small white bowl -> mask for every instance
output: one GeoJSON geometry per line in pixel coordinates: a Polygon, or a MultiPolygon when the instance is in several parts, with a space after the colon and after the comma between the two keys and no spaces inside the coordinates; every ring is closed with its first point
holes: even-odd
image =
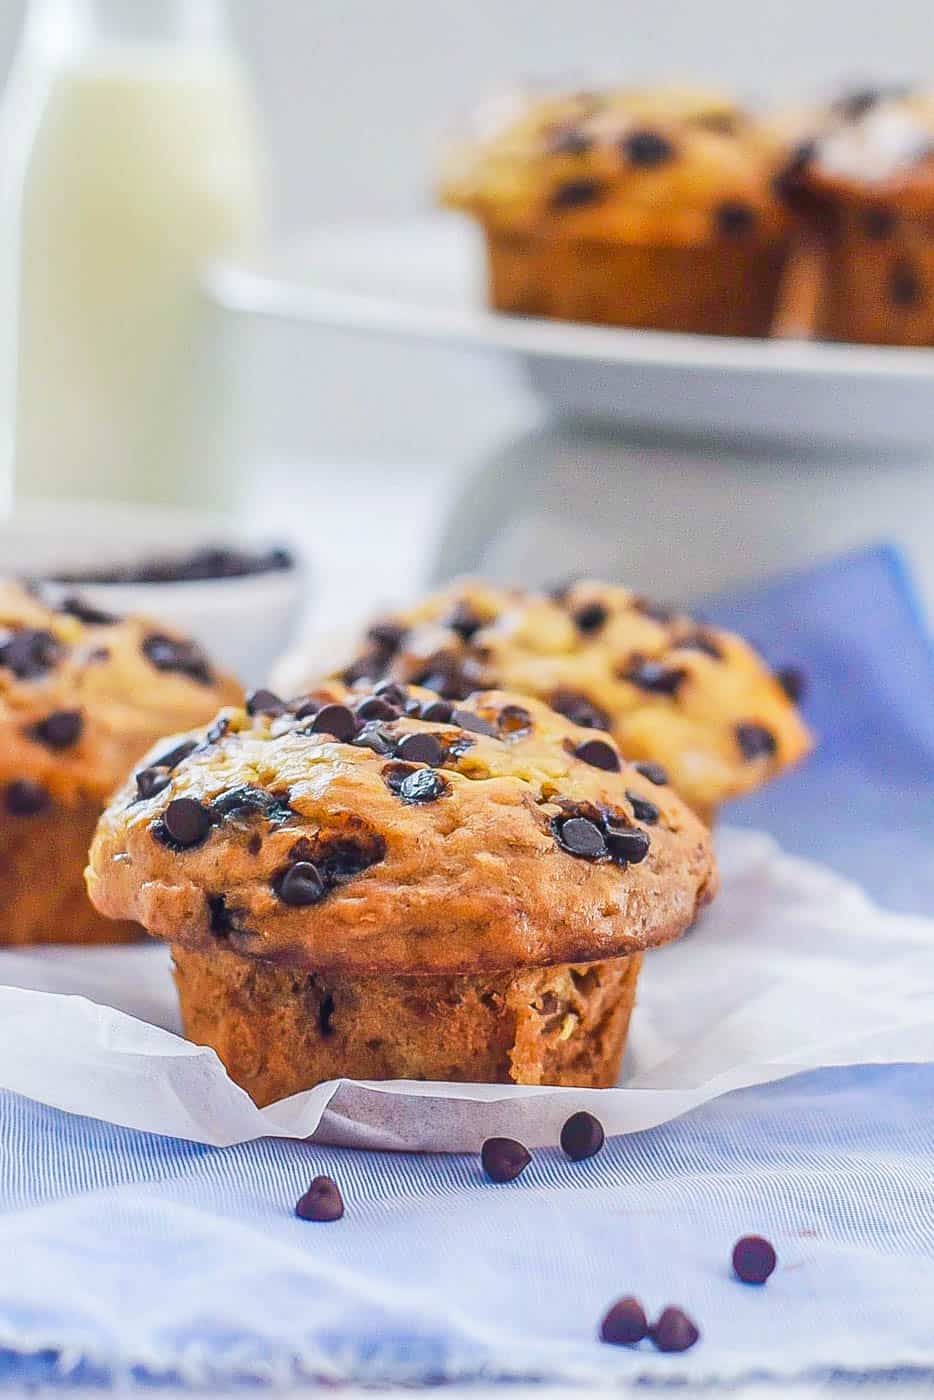
{"type": "Polygon", "coordinates": [[[13,513],[0,522],[0,556],[3,574],[45,580],[65,572],[101,570],[159,559],[184,559],[205,546],[262,550],[284,543],[296,561],[294,567],[235,578],[161,583],[81,583],[66,587],[104,610],[119,614],[139,613],[160,620],[195,638],[215,662],[234,673],[248,689],[265,682],[274,663],[293,641],[306,598],[306,571],[290,540],[271,540],[222,517],[159,506],[57,501],[18,504],[13,513]]]}

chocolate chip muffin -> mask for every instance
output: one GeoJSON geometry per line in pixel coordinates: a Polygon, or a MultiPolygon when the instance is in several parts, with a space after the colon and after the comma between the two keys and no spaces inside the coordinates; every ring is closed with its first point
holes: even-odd
{"type": "Polygon", "coordinates": [[[87,899],[83,877],[89,844],[103,806],[132,763],[164,732],[198,723],[215,713],[219,704],[239,698],[239,686],[214,672],[202,652],[191,642],[140,618],[119,620],[64,594],[57,603],[46,602],[15,582],[0,582],[0,945],[57,942],[83,943],[119,941],[140,935],[138,926],[101,919],[87,899]]]}
{"type": "Polygon", "coordinates": [[[806,131],[795,145],[785,181],[789,195],[816,230],[824,251],[822,285],[818,294],[815,334],[826,339],[882,344],[925,346],[934,344],[934,97],[933,93],[891,89],[853,91],[809,121],[795,120],[806,131]]]}
{"type": "MultiPolygon", "coordinates": [[[[756,789],[809,751],[810,738],[790,695],[792,679],[777,678],[742,639],[668,609],[622,587],[581,580],[546,595],[494,586],[478,581],[460,581],[403,613],[376,620],[339,676],[344,682],[390,680],[431,686],[448,699],[459,700],[480,688],[503,687],[543,699],[578,725],[611,733],[625,757],[660,764],[681,796],[708,822],[723,802],[756,789]]],[[[309,680],[297,658],[282,669],[296,689],[309,680]]]]}
{"type": "Polygon", "coordinates": [[[687,90],[574,92],[519,100],[481,115],[476,136],[451,154],[441,177],[441,201],[475,216],[483,226],[489,255],[489,293],[492,306],[507,312],[608,324],[731,335],[767,335],[786,251],[789,218],[773,184],[784,158],[783,146],[768,127],[722,96],[687,90]]]}
{"type": "Polygon", "coordinates": [[[611,739],[580,727],[535,700],[489,691],[457,705],[429,691],[391,684],[349,690],[335,682],[287,705],[268,691],[251,696],[246,709],[227,709],[210,728],[177,738],[171,764],[155,749],[103,815],[91,850],[88,885],[95,906],[111,919],[136,920],[172,945],[185,1032],[216,1050],[233,1078],[262,1105],[337,1076],[603,1086],[614,1083],[622,1056],[642,953],[683,933],[715,889],[715,870],[707,831],[654,770],[625,764],[611,739]]]}

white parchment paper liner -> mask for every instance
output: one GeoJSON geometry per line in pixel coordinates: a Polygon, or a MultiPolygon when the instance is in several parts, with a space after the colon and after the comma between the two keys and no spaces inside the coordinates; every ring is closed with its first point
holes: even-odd
{"type": "Polygon", "coordinates": [[[0,951],[0,1086],[65,1110],[144,1130],[222,1146],[266,1135],[309,1137],[335,1144],[384,1149],[475,1150],[488,1135],[509,1134],[533,1146],[553,1144],[564,1118],[581,1106],[597,1113],[610,1134],[649,1128],[731,1089],[773,1080],[810,1068],[855,1063],[934,1060],[934,921],[880,911],[858,889],[823,868],[785,855],[764,835],[724,829],[718,837],[723,893],[696,929],[675,945],[646,955],[621,1086],[607,1091],[484,1085],[334,1081],[260,1111],[228,1078],[214,1052],[181,1039],[167,953],[161,946],[0,951]]]}

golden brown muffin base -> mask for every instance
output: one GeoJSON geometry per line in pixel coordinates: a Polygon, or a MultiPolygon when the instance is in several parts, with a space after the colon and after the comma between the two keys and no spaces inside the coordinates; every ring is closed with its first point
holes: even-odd
{"type": "Polygon", "coordinates": [[[718,240],[701,246],[645,245],[535,237],[486,227],[490,301],[495,308],[506,312],[592,323],[731,336],[768,336],[775,307],[785,255],[784,246],[718,240]]]}
{"type": "Polygon", "coordinates": [[[927,217],[899,213],[896,204],[886,205],[856,197],[840,202],[827,239],[825,285],[819,313],[819,333],[823,339],[882,345],[934,346],[934,208],[927,217]],[[882,236],[871,236],[873,216],[891,219],[892,228],[882,236]],[[912,284],[913,295],[898,297],[898,289],[905,291],[912,284]]]}
{"type": "Polygon", "coordinates": [[[102,807],[88,800],[75,807],[55,808],[32,817],[0,816],[0,947],[36,944],[93,944],[133,942],[141,937],[143,931],[136,923],[110,920],[98,914],[88,898],[83,875],[88,851],[102,807]]]}
{"type": "Polygon", "coordinates": [[[605,1087],[615,1084],[623,1055],[642,955],[578,966],[569,964],[486,976],[428,976],[364,977],[306,974],[218,949],[205,953],[175,945],[172,949],[184,1030],[190,1040],[213,1047],[233,1078],[261,1107],[335,1077],[605,1087]]]}

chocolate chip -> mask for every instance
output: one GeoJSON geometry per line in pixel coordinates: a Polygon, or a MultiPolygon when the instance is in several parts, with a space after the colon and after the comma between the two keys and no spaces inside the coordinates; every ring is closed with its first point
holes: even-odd
{"type": "Polygon", "coordinates": [[[484,1171],[489,1179],[497,1183],[513,1182],[531,1162],[531,1154],[522,1144],[514,1140],[502,1137],[495,1137],[486,1140],[481,1147],[481,1161],[484,1171]]]}
{"type": "Polygon", "coordinates": [[[435,735],[427,732],[405,734],[396,744],[396,752],[398,757],[408,762],[423,763],[436,767],[444,763],[445,750],[435,735]]]}
{"type": "Polygon", "coordinates": [[[318,711],[313,720],[308,732],[328,734],[340,742],[347,742],[353,738],[358,728],[357,720],[349,707],[343,704],[331,703],[325,705],[318,711]]]}
{"type": "Polygon", "coordinates": [[[587,818],[575,817],[557,819],[554,825],[554,830],[557,841],[567,852],[577,857],[596,861],[607,854],[607,849],[604,835],[599,826],[587,818]]]}
{"type": "Polygon", "coordinates": [[[675,644],[675,648],[681,650],[692,650],[700,652],[715,660],[723,660],[723,652],[719,645],[709,633],[698,631],[678,640],[675,644]]]}
{"type": "Polygon", "coordinates": [[[336,1183],[328,1176],[319,1176],[313,1180],[309,1187],[296,1204],[295,1211],[297,1217],[305,1221],[330,1222],[340,1219],[344,1213],[344,1205],[340,1191],[336,1183]]]}
{"type": "Polygon", "coordinates": [[[650,839],[647,833],[640,828],[620,827],[610,826],[607,831],[606,844],[611,856],[615,863],[623,865],[640,863],[647,855],[650,848],[650,839]]]}
{"type": "Polygon", "coordinates": [[[398,795],[406,802],[420,804],[436,801],[447,792],[447,784],[443,776],[431,767],[415,770],[403,779],[398,789],[398,795]]]}
{"type": "Polygon", "coordinates": [[[603,1126],[597,1118],[588,1112],[580,1111],[570,1116],[561,1129],[560,1144],[566,1155],[575,1161],[584,1160],[597,1154],[604,1147],[605,1137],[603,1126]]]}
{"type": "Polygon", "coordinates": [[[392,619],[383,619],[375,622],[368,628],[367,637],[381,651],[386,654],[386,660],[390,659],[399,649],[407,636],[408,629],[402,624],[392,619]]]}
{"type": "Polygon", "coordinates": [[[206,657],[196,643],[187,639],[177,639],[161,634],[151,634],[142,642],[142,652],[157,670],[181,674],[202,685],[210,685],[213,681],[213,675],[206,657]]]}
{"type": "Polygon", "coordinates": [[[391,791],[397,795],[400,793],[403,782],[410,776],[419,771],[411,764],[400,762],[386,764],[382,770],[383,779],[391,791]]]}
{"type": "Polygon", "coordinates": [[[367,721],[374,720],[392,720],[398,717],[401,713],[400,709],[383,696],[374,695],[366,697],[358,702],[355,707],[355,713],[358,719],[367,721]]]}
{"type": "Polygon", "coordinates": [[[170,773],[156,766],[152,766],[139,771],[134,775],[137,787],[137,800],[148,800],[162,792],[171,783],[171,777],[170,773]]]}
{"type": "Polygon", "coordinates": [[[637,129],[625,136],[620,143],[622,153],[629,163],[640,168],[652,168],[667,162],[674,157],[675,149],[673,145],[666,137],[650,129],[637,129]]]}
{"type": "Polygon", "coordinates": [[[741,237],[751,233],[757,223],[757,214],[753,208],[739,201],[723,201],[715,211],[715,221],[717,229],[722,235],[729,237],[741,237]]]}
{"type": "Polygon", "coordinates": [[[657,806],[633,791],[627,790],[626,796],[632,807],[635,818],[650,825],[657,823],[660,814],[657,806]]]}
{"type": "Polygon", "coordinates": [[[211,803],[211,811],[216,819],[247,818],[253,815],[261,815],[271,822],[286,821],[293,816],[288,794],[275,794],[255,786],[247,784],[229,790],[216,796],[211,803]]]}
{"type": "Polygon", "coordinates": [[[18,817],[24,817],[36,815],[46,810],[51,804],[51,799],[46,789],[31,780],[22,779],[14,781],[7,786],[4,796],[5,806],[9,814],[18,817]]]}
{"type": "Polygon", "coordinates": [[[321,901],[327,893],[327,886],[317,867],[309,861],[300,861],[288,867],[274,882],[274,889],[281,901],[289,906],[298,907],[310,906],[321,901]]]}
{"type": "Polygon", "coordinates": [[[107,626],[116,624],[120,619],[115,615],[98,608],[75,595],[68,595],[60,601],[57,611],[73,617],[87,625],[103,625],[107,626]]]}
{"type": "Polygon", "coordinates": [[[161,768],[174,769],[197,748],[197,742],[193,740],[185,740],[157,758],[153,762],[153,766],[161,768]]]}
{"type": "Polygon", "coordinates": [[[635,770],[656,786],[668,785],[669,780],[667,770],[660,764],[652,762],[638,762],[634,764],[635,770]]]}
{"type": "Polygon", "coordinates": [[[556,188],[551,197],[551,208],[557,210],[575,208],[597,203],[604,195],[604,186],[599,180],[583,178],[566,182],[556,188]]]}
{"type": "Polygon", "coordinates": [[[451,722],[454,707],[448,700],[435,700],[426,703],[421,710],[421,718],[426,721],[446,724],[451,722]]]}
{"type": "Polygon", "coordinates": [[[171,842],[182,848],[189,848],[200,844],[206,837],[212,825],[212,814],[195,798],[181,797],[170,802],[163,815],[161,824],[171,842]]]}
{"type": "Polygon", "coordinates": [[[874,240],[882,240],[891,236],[895,229],[897,221],[892,211],[882,206],[872,206],[865,211],[861,219],[862,228],[867,237],[874,240]]]}
{"type": "Polygon", "coordinates": [[[375,694],[386,700],[400,710],[404,710],[406,705],[410,698],[409,692],[401,685],[393,681],[384,681],[375,687],[375,694]]]}
{"type": "Polygon", "coordinates": [[[351,741],[355,747],[367,748],[379,755],[384,756],[393,753],[395,748],[395,742],[393,736],[376,721],[372,721],[365,724],[351,741]]]}
{"type": "Polygon", "coordinates": [[[764,1284],[776,1267],[777,1259],[775,1249],[769,1241],[760,1236],[747,1236],[739,1239],[734,1246],[732,1253],[732,1263],[735,1274],[742,1282],[759,1285],[764,1284]]]}
{"type": "Polygon", "coordinates": [[[500,733],[510,735],[527,734],[532,729],[532,718],[528,710],[523,706],[515,704],[508,704],[501,708],[497,716],[497,723],[500,733]]]}
{"type": "Polygon", "coordinates": [[[633,1297],[626,1297],[616,1302],[607,1312],[601,1324],[600,1337],[603,1342],[613,1345],[636,1345],[648,1335],[648,1324],[645,1312],[638,1300],[633,1297]]]}
{"type": "Polygon", "coordinates": [[[611,727],[607,715],[583,694],[569,690],[560,690],[553,693],[549,702],[551,707],[581,727],[607,730],[611,727]]]}
{"type": "Polygon", "coordinates": [[[452,630],[466,643],[471,641],[474,636],[484,625],[484,619],[471,606],[467,601],[461,600],[455,606],[451,612],[444,620],[443,625],[452,630]]]}
{"type": "Polygon", "coordinates": [[[219,939],[228,939],[232,936],[254,936],[252,931],[245,923],[246,911],[228,904],[224,895],[208,895],[207,900],[210,931],[213,936],[219,939]]]}
{"type": "Polygon", "coordinates": [[[801,703],[805,695],[807,687],[805,672],[798,667],[790,665],[778,669],[775,673],[776,680],[788,698],[792,703],[797,705],[801,703]]]}
{"type": "Polygon", "coordinates": [[[339,837],[318,844],[315,863],[329,886],[349,880],[385,858],[386,842],[377,832],[370,832],[357,837],[339,837]]]}
{"type": "Polygon", "coordinates": [[[547,142],[547,150],[549,154],[579,156],[587,153],[593,147],[593,140],[578,128],[573,126],[566,126],[552,133],[547,142]]]}
{"type": "Polygon", "coordinates": [[[298,720],[314,717],[322,707],[322,701],[310,697],[304,697],[295,706],[293,712],[295,719],[298,720]]]}
{"type": "Polygon", "coordinates": [[[214,744],[220,741],[228,731],[231,722],[227,716],[221,716],[214,723],[205,735],[205,742],[208,744],[214,744]]]}
{"type": "Polygon", "coordinates": [[[332,1020],[335,1008],[333,994],[327,993],[322,998],[318,1010],[318,1025],[322,1038],[326,1038],[333,1034],[333,1027],[332,1020]]]}
{"type": "Polygon", "coordinates": [[[619,772],[621,765],[619,756],[615,749],[606,741],[598,739],[591,739],[580,744],[573,750],[575,757],[589,765],[602,770],[612,772],[619,772]]]}
{"type": "Polygon", "coordinates": [[[80,736],[83,726],[83,718],[80,710],[64,710],[54,712],[34,725],[30,732],[37,741],[50,748],[58,750],[67,748],[74,744],[80,736]]]}
{"type": "MultiPolygon", "coordinates": [[[[435,692],[443,698],[453,700],[466,698],[476,687],[463,668],[460,658],[446,653],[438,653],[422,670],[412,677],[413,682],[435,692]]],[[[415,701],[415,708],[420,712],[420,703],[415,701]]]]}
{"type": "Polygon", "coordinates": [[[352,686],[362,681],[371,683],[385,673],[389,660],[384,652],[376,650],[363,652],[352,662],[340,672],[338,677],[345,685],[352,686]]]}
{"type": "Polygon", "coordinates": [[[685,678],[685,671],[674,667],[668,667],[661,663],[653,660],[638,660],[621,674],[621,678],[650,693],[675,696],[685,678]]]}
{"type": "Polygon", "coordinates": [[[743,756],[749,761],[757,758],[773,756],[777,750],[777,742],[772,732],[762,724],[751,722],[744,722],[736,725],[735,731],[737,740],[743,756]]]}
{"type": "Polygon", "coordinates": [[[280,697],[269,689],[262,688],[251,691],[246,697],[245,706],[247,713],[252,716],[263,714],[271,716],[279,716],[287,712],[287,707],[280,697]]]}
{"type": "Polygon", "coordinates": [[[609,615],[608,610],[602,603],[594,602],[581,608],[573,614],[573,619],[579,631],[585,635],[591,635],[599,631],[605,624],[609,615]]]}
{"type": "Polygon", "coordinates": [[[698,1340],[700,1335],[699,1330],[693,1322],[681,1309],[670,1306],[665,1308],[660,1317],[649,1330],[649,1335],[656,1348],[663,1352],[682,1352],[691,1348],[698,1340]]]}
{"type": "Polygon", "coordinates": [[[888,284],[890,298],[895,305],[905,310],[917,305],[921,297],[921,283],[918,274],[905,259],[898,261],[892,269],[888,284]]]}
{"type": "Polygon", "coordinates": [[[494,738],[498,737],[496,728],[483,717],[471,711],[459,708],[452,711],[451,723],[456,725],[472,733],[494,738]]]}
{"type": "Polygon", "coordinates": [[[0,666],[10,670],[20,679],[35,679],[47,673],[59,660],[62,654],[62,646],[51,632],[41,629],[22,628],[7,635],[0,645],[0,666]]]}

